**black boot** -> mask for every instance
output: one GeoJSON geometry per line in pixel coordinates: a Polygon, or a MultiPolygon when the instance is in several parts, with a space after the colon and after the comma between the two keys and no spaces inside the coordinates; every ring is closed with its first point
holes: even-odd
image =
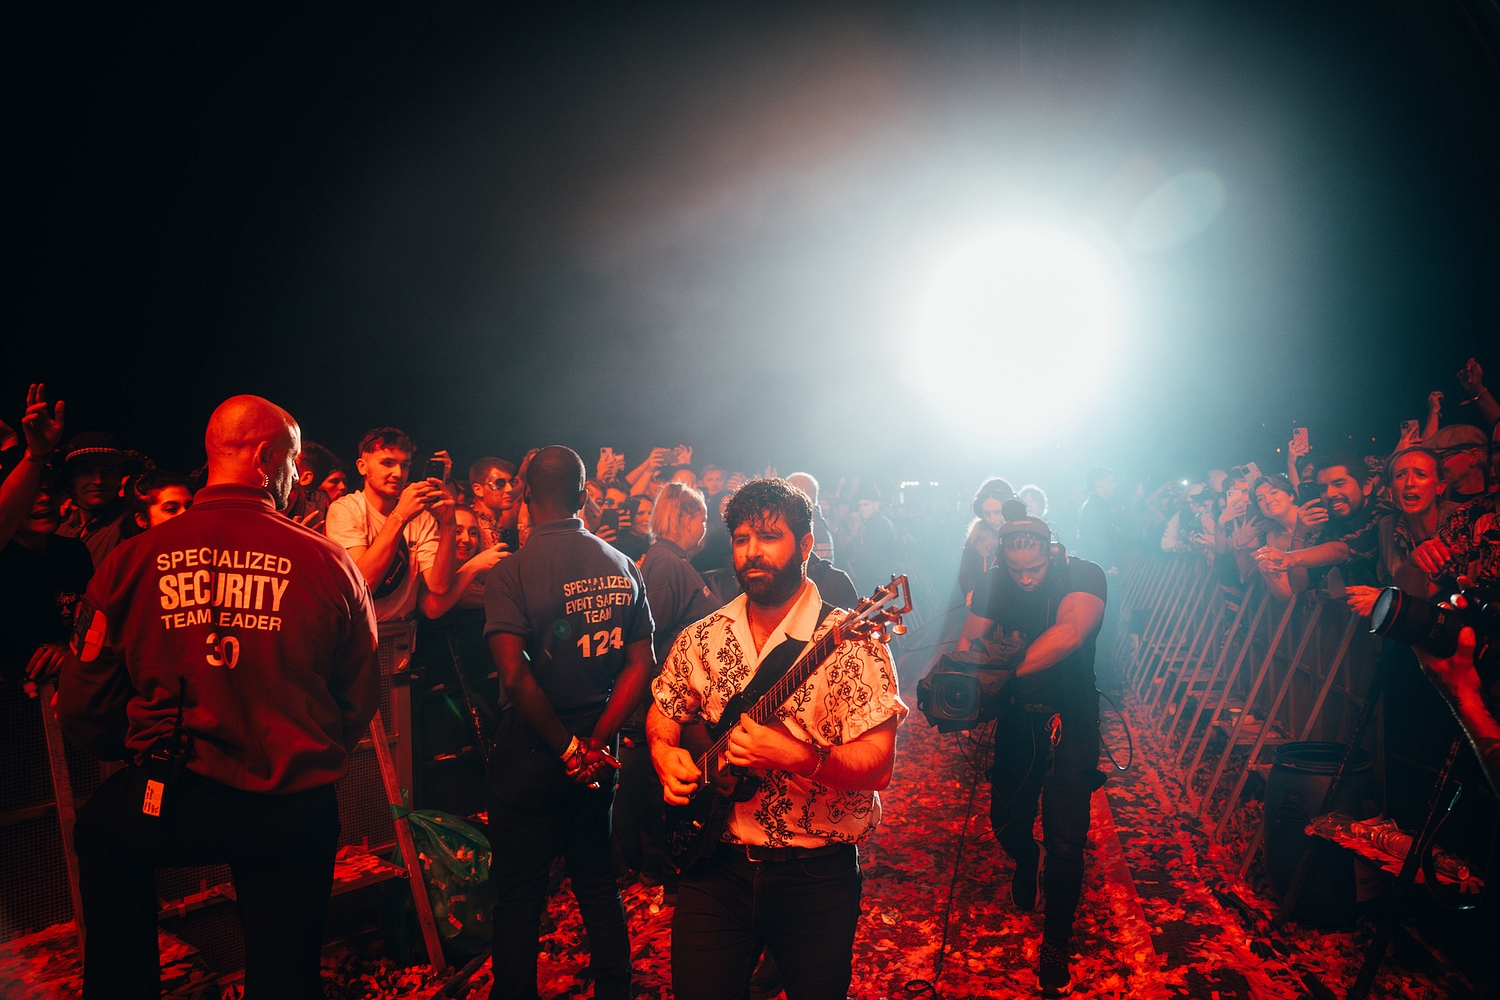
{"type": "Polygon", "coordinates": [[[1065,996],[1070,993],[1073,985],[1070,973],[1069,952],[1068,948],[1055,945],[1044,940],[1041,945],[1037,977],[1041,996],[1045,998],[1056,998],[1065,996]]]}

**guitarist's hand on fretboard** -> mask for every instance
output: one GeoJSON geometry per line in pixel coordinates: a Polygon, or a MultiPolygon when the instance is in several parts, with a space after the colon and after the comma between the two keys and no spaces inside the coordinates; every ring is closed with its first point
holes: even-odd
{"type": "Polygon", "coordinates": [[[739,722],[731,731],[725,756],[728,764],[759,770],[778,770],[801,774],[809,772],[816,764],[816,755],[808,744],[793,737],[780,720],[767,727],[757,724],[748,713],[741,716],[739,722]]]}

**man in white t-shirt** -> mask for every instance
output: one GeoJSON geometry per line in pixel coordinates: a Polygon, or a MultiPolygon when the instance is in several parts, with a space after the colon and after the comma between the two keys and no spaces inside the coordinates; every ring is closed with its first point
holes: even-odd
{"type": "Polygon", "coordinates": [[[356,469],[365,481],[362,489],[339,499],[329,507],[326,520],[326,536],[349,551],[371,589],[378,622],[401,620],[413,615],[419,598],[419,583],[434,595],[444,595],[454,582],[456,559],[454,499],[444,491],[438,478],[408,482],[414,445],[404,433],[394,428],[377,428],[366,433],[360,441],[356,469]]]}

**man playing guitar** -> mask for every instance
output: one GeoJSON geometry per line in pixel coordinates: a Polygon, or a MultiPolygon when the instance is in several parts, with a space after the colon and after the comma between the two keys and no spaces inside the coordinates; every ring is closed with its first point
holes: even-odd
{"type": "MultiPolygon", "coordinates": [[[[861,883],[856,846],[871,835],[881,814],[877,790],[887,786],[892,772],[896,729],[906,714],[889,653],[881,643],[867,638],[839,642],[816,672],[789,697],[770,725],[759,725],[745,713],[730,733],[722,763],[754,773],[760,785],[746,801],[734,802],[718,846],[684,871],[672,926],[672,988],[678,1000],[718,1000],[744,994],[756,959],[764,947],[780,968],[789,1000],[812,998],[844,999],[851,981],[853,938],[860,912],[861,883]]],[[[798,649],[835,627],[848,613],[824,605],[814,584],[805,578],[805,563],[813,547],[811,501],[781,478],[749,482],[732,496],[723,514],[732,537],[734,566],[743,593],[735,601],[682,631],[653,687],[646,732],[668,804],[686,806],[706,779],[683,742],[695,723],[717,724],[728,703],[784,642],[798,649]]]]}

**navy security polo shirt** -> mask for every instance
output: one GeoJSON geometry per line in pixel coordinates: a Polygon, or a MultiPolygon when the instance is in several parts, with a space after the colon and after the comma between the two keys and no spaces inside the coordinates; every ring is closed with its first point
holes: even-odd
{"type": "Polygon", "coordinates": [[[522,550],[500,561],[489,573],[485,581],[486,636],[505,632],[525,637],[531,672],[555,711],[569,714],[602,707],[625,664],[624,648],[634,641],[651,638],[654,627],[640,570],[626,556],[586,530],[581,519],[569,518],[535,526],[522,550]]]}

